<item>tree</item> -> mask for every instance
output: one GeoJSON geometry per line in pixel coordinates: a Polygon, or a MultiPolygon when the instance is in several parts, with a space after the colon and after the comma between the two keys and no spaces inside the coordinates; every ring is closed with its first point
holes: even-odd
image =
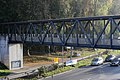
{"type": "Polygon", "coordinates": [[[109,11],[109,14],[112,15],[116,15],[120,14],[120,0],[113,0],[112,5],[110,6],[112,6],[109,11]]]}

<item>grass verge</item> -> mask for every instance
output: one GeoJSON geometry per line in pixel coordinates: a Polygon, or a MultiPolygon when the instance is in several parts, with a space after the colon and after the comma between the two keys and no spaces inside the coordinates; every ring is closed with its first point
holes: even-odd
{"type": "Polygon", "coordinates": [[[109,50],[109,54],[118,55],[120,55],[120,50],[109,50]]]}
{"type": "Polygon", "coordinates": [[[71,66],[66,66],[68,67],[59,68],[55,70],[48,72],[47,71],[44,75],[44,77],[52,76],[56,74],[64,72],[75,68],[71,66]]]}
{"type": "MultiPolygon", "coordinates": [[[[60,73],[71,70],[72,69],[79,68],[85,66],[87,66],[91,64],[91,60],[94,58],[90,58],[86,59],[79,61],[76,65],[72,66],[67,66],[60,68],[57,69],[49,72],[46,72],[42,75],[44,75],[44,77],[52,76],[56,74],[60,73]]],[[[104,60],[107,55],[105,54],[101,56],[103,57],[104,60]]]]}
{"type": "Polygon", "coordinates": [[[2,78],[10,74],[10,70],[0,70],[0,78],[2,78]]]}
{"type": "Polygon", "coordinates": [[[10,74],[10,70],[8,70],[6,66],[4,64],[0,63],[0,78],[4,78],[6,76],[10,74]]]}
{"type": "Polygon", "coordinates": [[[89,65],[91,63],[91,59],[93,58],[88,58],[90,59],[86,59],[78,62],[76,65],[72,66],[68,66],[62,67],[52,71],[44,73],[44,75],[43,73],[44,77],[52,76],[56,74],[60,73],[71,70],[76,68],[80,68],[80,67],[89,65]]]}

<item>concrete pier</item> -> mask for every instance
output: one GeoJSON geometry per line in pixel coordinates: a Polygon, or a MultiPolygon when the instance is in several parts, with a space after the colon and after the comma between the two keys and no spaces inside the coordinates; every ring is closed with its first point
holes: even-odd
{"type": "Polygon", "coordinates": [[[18,44],[20,43],[14,44],[9,44],[8,41],[8,37],[6,36],[0,36],[0,62],[7,66],[9,70],[13,70],[23,68],[23,44],[18,44]]]}

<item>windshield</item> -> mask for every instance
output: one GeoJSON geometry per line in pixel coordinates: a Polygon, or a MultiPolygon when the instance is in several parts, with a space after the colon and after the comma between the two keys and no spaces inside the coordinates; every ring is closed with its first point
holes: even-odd
{"type": "Polygon", "coordinates": [[[110,55],[106,58],[112,58],[114,56],[110,55]]]}
{"type": "Polygon", "coordinates": [[[115,63],[113,62],[118,62],[119,61],[118,58],[115,59],[111,62],[115,63]]]}
{"type": "Polygon", "coordinates": [[[95,58],[91,61],[98,61],[100,59],[97,58],[95,58]]]}

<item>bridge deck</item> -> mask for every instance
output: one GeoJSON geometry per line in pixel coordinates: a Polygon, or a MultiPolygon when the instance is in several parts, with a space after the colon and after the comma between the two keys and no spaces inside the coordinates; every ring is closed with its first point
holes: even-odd
{"type": "MultiPolygon", "coordinates": [[[[94,48],[94,44],[97,40],[97,38],[95,38],[94,37],[94,42],[92,42],[93,39],[91,37],[90,40],[92,43],[91,44],[87,38],[83,38],[79,37],[78,38],[71,36],[70,37],[65,44],[62,42],[63,40],[62,38],[62,41],[61,41],[58,36],[54,36],[53,34],[52,38],[49,36],[46,37],[44,41],[43,42],[44,35],[42,35],[42,37],[39,35],[35,36],[37,35],[31,35],[25,36],[25,35],[21,37],[22,36],[18,35],[10,37],[9,42],[10,43],[23,43],[24,40],[24,43],[34,43],[42,45],[49,45],[64,46],[68,46],[81,47],[85,47],[94,48]],[[41,41],[40,43],[40,39],[37,37],[41,37],[41,41]]],[[[110,39],[104,38],[100,38],[102,39],[99,39],[98,43],[96,45],[97,48],[105,48],[107,45],[108,47],[106,48],[112,48],[115,47],[113,48],[118,48],[120,44],[120,39],[116,38],[112,39],[112,47],[109,46],[110,44],[110,39]]],[[[65,41],[67,38],[64,38],[65,41]]]]}

